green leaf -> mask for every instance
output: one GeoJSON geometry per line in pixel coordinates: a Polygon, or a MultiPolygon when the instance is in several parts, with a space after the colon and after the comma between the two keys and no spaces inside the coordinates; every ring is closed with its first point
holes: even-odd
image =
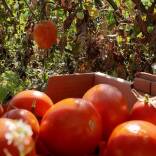
{"type": "Polygon", "coordinates": [[[152,25],[148,26],[147,29],[148,33],[150,33],[154,30],[154,26],[152,25]]]}
{"type": "Polygon", "coordinates": [[[149,9],[147,8],[150,8],[154,2],[154,0],[141,0],[142,4],[144,5],[147,10],[149,9]]]}
{"type": "Polygon", "coordinates": [[[0,90],[0,102],[4,102],[4,100],[7,100],[7,96],[10,95],[12,96],[17,92],[23,89],[22,83],[19,77],[15,72],[11,71],[6,71],[0,75],[0,87],[1,85],[0,90]]]}

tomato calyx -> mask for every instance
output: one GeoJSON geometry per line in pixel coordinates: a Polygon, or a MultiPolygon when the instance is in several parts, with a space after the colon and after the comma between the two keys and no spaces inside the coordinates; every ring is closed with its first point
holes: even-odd
{"type": "Polygon", "coordinates": [[[31,108],[31,112],[33,112],[34,114],[36,106],[36,101],[35,99],[32,103],[31,108]]]}
{"type": "Polygon", "coordinates": [[[156,96],[154,97],[150,97],[150,95],[146,94],[145,93],[143,97],[137,90],[133,89],[131,89],[131,91],[137,99],[139,101],[144,103],[145,105],[152,106],[156,109],[156,96]]]}

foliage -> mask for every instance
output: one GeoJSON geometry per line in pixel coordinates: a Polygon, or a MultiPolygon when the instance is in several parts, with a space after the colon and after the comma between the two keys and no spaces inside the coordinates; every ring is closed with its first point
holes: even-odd
{"type": "Polygon", "coordinates": [[[101,71],[109,74],[129,80],[133,80],[134,74],[138,71],[152,72],[151,66],[156,60],[155,56],[156,52],[156,10],[155,8],[156,2],[153,0],[84,0],[6,0],[0,0],[0,7],[0,72],[3,78],[4,79],[10,79],[7,83],[11,87],[2,87],[1,91],[6,93],[2,95],[1,102],[8,98],[8,94],[12,96],[21,88],[33,88],[43,90],[47,81],[49,75],[79,72],[101,71]],[[32,35],[34,24],[43,19],[50,19],[57,25],[58,33],[58,44],[47,50],[39,49],[33,41],[32,35]],[[19,81],[15,84],[10,81],[13,74],[16,80],[19,81]],[[11,75],[5,74],[9,71],[11,75]]]}
{"type": "Polygon", "coordinates": [[[21,91],[24,87],[17,74],[11,71],[6,71],[0,75],[0,87],[1,85],[0,90],[0,102],[3,102],[7,99],[5,98],[9,98],[9,96],[14,94],[19,91],[21,91]]]}

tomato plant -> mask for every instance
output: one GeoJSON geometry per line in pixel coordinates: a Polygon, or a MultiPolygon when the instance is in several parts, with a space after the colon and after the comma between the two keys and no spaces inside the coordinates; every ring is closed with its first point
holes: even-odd
{"type": "Polygon", "coordinates": [[[156,143],[156,127],[155,125],[145,121],[137,120],[132,120],[134,121],[129,121],[119,125],[114,129],[109,139],[107,147],[107,152],[103,155],[101,156],[135,156],[139,155],[144,156],[155,156],[156,154],[156,149],[155,151],[156,143]]]}
{"type": "Polygon", "coordinates": [[[41,122],[40,128],[39,139],[42,143],[46,145],[47,149],[53,154],[60,155],[77,156],[84,155],[88,153],[92,153],[98,144],[102,137],[102,125],[100,116],[92,105],[87,101],[82,99],[68,98],[70,99],[65,99],[57,103],[52,107],[48,110],[48,111],[44,116],[41,122]]]}
{"type": "Polygon", "coordinates": [[[0,150],[1,156],[11,155],[13,156],[17,156],[26,155],[31,153],[34,147],[34,142],[32,138],[32,131],[30,126],[25,123],[21,121],[14,120],[10,119],[2,118],[0,120],[0,150]]]}
{"type": "Polygon", "coordinates": [[[83,99],[85,99],[91,102],[95,107],[102,117],[103,129],[104,138],[107,139],[114,128],[119,124],[127,120],[128,116],[128,105],[125,99],[120,90],[113,86],[106,84],[100,84],[95,86],[94,86],[91,88],[84,94],[83,99]]]}
{"type": "Polygon", "coordinates": [[[39,124],[37,119],[31,112],[24,109],[14,109],[12,110],[11,110],[5,113],[3,116],[5,118],[20,120],[21,120],[26,123],[30,125],[32,129],[33,133],[33,137],[35,140],[38,136],[39,132],[39,124]]]}
{"type": "Polygon", "coordinates": [[[42,118],[43,116],[46,112],[53,104],[52,100],[43,92],[42,92],[35,90],[24,90],[26,91],[22,91],[17,94],[10,100],[9,104],[8,109],[19,108],[25,109],[30,111],[34,113],[37,117],[42,118]]]}

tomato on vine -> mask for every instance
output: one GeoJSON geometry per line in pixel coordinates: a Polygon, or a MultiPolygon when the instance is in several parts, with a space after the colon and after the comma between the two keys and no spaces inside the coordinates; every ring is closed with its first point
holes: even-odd
{"type": "Polygon", "coordinates": [[[57,29],[55,25],[52,21],[48,20],[43,20],[45,21],[40,21],[39,23],[35,24],[33,32],[33,37],[39,48],[47,49],[51,47],[51,46],[57,42],[57,29]]]}

